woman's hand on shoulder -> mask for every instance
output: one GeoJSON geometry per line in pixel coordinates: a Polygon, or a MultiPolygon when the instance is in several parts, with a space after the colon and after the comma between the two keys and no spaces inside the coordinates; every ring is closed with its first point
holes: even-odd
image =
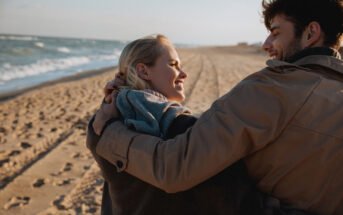
{"type": "Polygon", "coordinates": [[[104,91],[105,99],[106,103],[111,103],[111,98],[112,100],[111,93],[115,90],[119,91],[119,87],[122,86],[124,86],[126,83],[124,79],[124,74],[121,72],[120,72],[116,74],[115,78],[107,83],[104,89],[104,91]]]}
{"type": "Polygon", "coordinates": [[[99,109],[96,113],[94,121],[92,125],[93,127],[93,129],[97,135],[100,135],[107,121],[113,118],[117,118],[120,116],[120,112],[118,110],[116,106],[116,99],[119,92],[119,90],[112,90],[111,95],[110,93],[107,97],[110,98],[107,100],[110,100],[110,103],[107,103],[105,97],[105,100],[101,105],[99,109]]]}

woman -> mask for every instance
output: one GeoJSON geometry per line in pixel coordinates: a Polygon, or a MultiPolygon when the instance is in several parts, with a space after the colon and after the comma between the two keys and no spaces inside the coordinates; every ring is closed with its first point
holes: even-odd
{"type": "Polygon", "coordinates": [[[110,82],[105,90],[105,101],[111,104],[103,104],[101,109],[91,121],[87,138],[87,145],[91,150],[101,169],[105,179],[102,208],[102,214],[217,214],[306,214],[301,212],[297,213],[278,209],[278,200],[259,192],[255,187],[253,181],[249,178],[243,161],[239,161],[211,179],[187,191],[174,194],[168,194],[126,173],[117,173],[114,166],[96,154],[96,143],[100,138],[93,133],[93,125],[96,133],[100,135],[107,120],[118,116],[115,106],[116,104],[122,116],[121,120],[127,125],[138,131],[149,133],[167,139],[182,133],[196,121],[189,111],[178,103],[185,99],[183,84],[187,76],[181,68],[181,63],[177,53],[171,42],[161,34],[154,37],[147,37],[132,42],[125,47],[119,61],[119,74],[114,82],[110,82]],[[126,82],[125,87],[119,92],[118,87],[126,82]]]}

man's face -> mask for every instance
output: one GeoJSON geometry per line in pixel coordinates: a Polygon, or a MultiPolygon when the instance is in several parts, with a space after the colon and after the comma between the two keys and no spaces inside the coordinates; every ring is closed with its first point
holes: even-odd
{"type": "Polygon", "coordinates": [[[269,53],[269,55],[272,59],[281,60],[285,60],[297,52],[302,50],[303,48],[301,44],[301,39],[295,37],[294,24],[286,19],[285,15],[276,15],[272,21],[269,35],[266,39],[262,47],[263,50],[269,53]]]}

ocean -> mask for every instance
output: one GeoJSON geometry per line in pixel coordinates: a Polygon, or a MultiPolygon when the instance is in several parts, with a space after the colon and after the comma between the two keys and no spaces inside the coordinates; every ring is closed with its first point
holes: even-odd
{"type": "Polygon", "coordinates": [[[104,40],[69,38],[53,37],[31,36],[18,35],[0,34],[0,94],[36,85],[46,81],[53,80],[85,71],[90,70],[117,65],[122,50],[127,42],[123,41],[109,40],[104,40]]]}

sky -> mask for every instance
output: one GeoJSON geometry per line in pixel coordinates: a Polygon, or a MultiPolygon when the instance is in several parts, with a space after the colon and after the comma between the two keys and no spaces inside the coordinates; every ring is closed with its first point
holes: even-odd
{"type": "Polygon", "coordinates": [[[241,42],[254,43],[262,42],[267,35],[261,16],[261,0],[153,0],[0,0],[0,33],[48,36],[69,37],[118,40],[130,41],[146,35],[161,33],[167,36],[172,42],[177,43],[199,45],[234,45],[241,42]]]}

